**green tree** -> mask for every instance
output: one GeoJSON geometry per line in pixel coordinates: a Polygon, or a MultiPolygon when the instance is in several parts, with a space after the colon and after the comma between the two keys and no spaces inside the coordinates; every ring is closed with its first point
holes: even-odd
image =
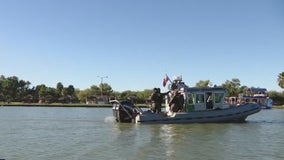
{"type": "Polygon", "coordinates": [[[130,97],[132,95],[132,91],[128,90],[122,92],[121,93],[118,98],[119,99],[123,100],[127,100],[129,96],[130,97]]]}
{"type": "Polygon", "coordinates": [[[201,80],[200,81],[196,83],[195,87],[208,87],[210,83],[210,80],[204,80],[206,81],[201,80]]]}
{"type": "Polygon", "coordinates": [[[5,101],[11,102],[9,101],[14,101],[16,100],[16,96],[18,91],[19,84],[18,81],[18,77],[14,76],[10,77],[9,77],[4,80],[2,86],[4,97],[5,101]]]}
{"type": "Polygon", "coordinates": [[[58,100],[59,95],[57,91],[58,90],[52,87],[46,87],[45,100],[46,103],[50,103],[57,102],[58,100]]]}
{"type": "Polygon", "coordinates": [[[230,97],[231,96],[237,96],[240,92],[240,85],[241,87],[240,80],[238,78],[234,78],[230,81],[228,80],[224,81],[226,82],[221,85],[221,86],[227,89],[228,94],[226,95],[230,97]]]}
{"type": "Polygon", "coordinates": [[[90,95],[90,89],[87,89],[77,92],[77,94],[76,94],[80,102],[85,102],[86,101],[86,97],[90,95]]]}
{"type": "Polygon", "coordinates": [[[101,91],[101,90],[98,86],[94,85],[93,84],[90,88],[89,94],[92,95],[100,95],[101,91]]]}
{"type": "Polygon", "coordinates": [[[283,89],[284,89],[284,72],[280,73],[279,73],[277,81],[278,81],[278,85],[283,89]]]}
{"type": "Polygon", "coordinates": [[[45,97],[47,94],[47,87],[43,84],[39,85],[37,85],[36,88],[37,93],[39,97],[45,97]]]}
{"type": "Polygon", "coordinates": [[[75,89],[73,85],[69,85],[66,89],[67,91],[67,95],[73,96],[74,94],[75,96],[75,89]]]}
{"type": "Polygon", "coordinates": [[[4,97],[2,83],[3,83],[1,79],[0,80],[0,101],[4,101],[4,97]]]}
{"type": "Polygon", "coordinates": [[[136,93],[137,99],[137,103],[145,103],[146,101],[147,100],[148,100],[152,93],[153,92],[152,89],[145,89],[144,91],[140,91],[136,93]]]}
{"type": "Polygon", "coordinates": [[[106,83],[101,83],[99,87],[101,91],[100,91],[102,95],[105,95],[110,96],[113,91],[110,85],[106,83]]]}
{"type": "Polygon", "coordinates": [[[86,98],[90,96],[94,96],[96,97],[101,95],[102,94],[104,95],[116,97],[115,93],[113,93],[113,91],[111,87],[111,86],[106,83],[104,83],[100,84],[100,87],[99,87],[95,85],[92,85],[90,88],[76,92],[76,96],[77,96],[79,101],[81,102],[85,102],[86,98]],[[102,89],[104,90],[101,90],[102,89]]]}
{"type": "Polygon", "coordinates": [[[240,86],[240,88],[238,88],[238,93],[246,93],[244,92],[248,91],[248,87],[246,86],[240,86]]]}
{"type": "Polygon", "coordinates": [[[268,91],[268,94],[271,99],[273,99],[273,104],[278,105],[283,105],[284,103],[284,92],[280,93],[282,92],[272,91],[268,91]]]}
{"type": "Polygon", "coordinates": [[[16,101],[23,101],[25,96],[27,95],[29,91],[29,87],[30,83],[29,81],[20,80],[19,82],[18,80],[18,87],[16,97],[16,101]]]}
{"type": "Polygon", "coordinates": [[[1,75],[0,78],[0,101],[6,101],[4,93],[4,85],[5,79],[6,79],[4,75],[1,75]]]}
{"type": "Polygon", "coordinates": [[[60,82],[58,82],[56,86],[56,88],[59,94],[62,95],[62,91],[64,87],[62,83],[60,82]]]}

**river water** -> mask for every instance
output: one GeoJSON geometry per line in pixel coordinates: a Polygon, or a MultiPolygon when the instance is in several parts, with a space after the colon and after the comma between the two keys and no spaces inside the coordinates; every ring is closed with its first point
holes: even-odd
{"type": "Polygon", "coordinates": [[[263,110],[256,114],[249,117],[246,123],[190,124],[168,125],[118,124],[114,122],[111,108],[90,108],[38,107],[0,107],[0,159],[11,160],[84,160],[106,159],[110,160],[114,159],[129,160],[143,159],[180,160],[184,159],[205,160],[249,160],[284,160],[284,110],[279,109],[263,110]]]}

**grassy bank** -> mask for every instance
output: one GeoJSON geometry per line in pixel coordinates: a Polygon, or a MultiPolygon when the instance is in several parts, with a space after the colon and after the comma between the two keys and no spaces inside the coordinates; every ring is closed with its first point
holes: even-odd
{"type": "MultiPolygon", "coordinates": [[[[45,103],[28,103],[12,102],[9,103],[5,102],[0,102],[0,106],[12,106],[10,107],[16,106],[33,107],[99,107],[97,108],[102,107],[111,108],[112,106],[112,104],[92,104],[76,103],[69,104],[55,103],[49,103],[51,104],[45,103]]],[[[137,106],[145,108],[148,106],[144,104],[137,104],[137,106]]]]}
{"type": "Polygon", "coordinates": [[[273,108],[278,109],[284,109],[284,105],[274,105],[273,108]]]}
{"type": "MultiPolygon", "coordinates": [[[[112,106],[112,104],[93,104],[75,103],[70,104],[54,103],[49,103],[51,104],[45,103],[29,103],[11,102],[10,103],[4,102],[0,102],[0,106],[12,106],[10,107],[16,106],[33,107],[92,107],[103,108],[101,107],[111,108],[112,106]]],[[[273,108],[276,109],[284,109],[284,105],[274,105],[273,108]]],[[[147,108],[149,107],[145,104],[137,104],[135,105],[143,108],[147,108]]]]}
{"type": "Polygon", "coordinates": [[[17,106],[34,107],[47,107],[45,106],[52,107],[112,107],[112,104],[88,104],[78,103],[72,104],[74,103],[70,104],[54,103],[21,103],[17,102],[5,103],[0,102],[0,105],[3,106],[17,106]]]}

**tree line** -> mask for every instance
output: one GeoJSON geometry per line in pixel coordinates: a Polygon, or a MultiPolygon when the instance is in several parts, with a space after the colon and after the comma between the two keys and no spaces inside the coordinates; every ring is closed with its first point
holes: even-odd
{"type": "MultiPolygon", "coordinates": [[[[83,90],[77,89],[72,85],[65,86],[59,81],[55,87],[50,87],[42,84],[35,86],[31,86],[31,83],[29,81],[21,80],[16,76],[6,77],[2,75],[0,77],[0,102],[8,102],[39,103],[85,103],[88,96],[93,96],[98,97],[103,96],[114,99],[119,99],[130,100],[135,103],[146,103],[152,93],[152,89],[146,89],[142,91],[132,91],[128,90],[120,92],[114,91],[110,85],[106,83],[102,83],[98,86],[93,84],[90,88],[83,90]]],[[[227,96],[236,96],[240,93],[244,93],[249,87],[242,85],[238,78],[234,78],[231,80],[227,80],[219,86],[226,88],[228,93],[227,96]]],[[[284,92],[268,91],[269,97],[273,99],[275,104],[284,104],[284,92]]],[[[195,84],[195,87],[202,87],[213,86],[210,80],[201,80],[195,84]]],[[[284,71],[278,75],[277,81],[280,88],[284,88],[284,71]]]]}
{"type": "Polygon", "coordinates": [[[9,103],[12,102],[35,103],[85,103],[87,96],[93,96],[97,97],[104,96],[111,98],[122,99],[129,99],[137,103],[145,103],[152,91],[151,89],[146,89],[143,91],[132,91],[128,90],[120,92],[113,91],[110,85],[106,83],[103,83],[98,86],[93,84],[90,88],[83,90],[76,89],[73,85],[64,86],[61,82],[57,82],[56,87],[51,87],[44,85],[46,84],[42,84],[35,86],[31,86],[31,83],[28,81],[20,79],[16,76],[6,77],[2,75],[0,77],[0,102],[5,102],[9,103]]]}

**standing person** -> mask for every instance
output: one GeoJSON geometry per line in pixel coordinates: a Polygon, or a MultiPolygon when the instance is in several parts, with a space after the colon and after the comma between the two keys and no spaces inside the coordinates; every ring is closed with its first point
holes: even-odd
{"type": "Polygon", "coordinates": [[[171,111],[174,112],[178,112],[183,110],[184,100],[184,99],[183,95],[178,92],[178,90],[176,90],[174,91],[174,95],[173,97],[169,103],[171,111]]]}
{"type": "Polygon", "coordinates": [[[158,102],[158,104],[157,109],[156,107],[158,113],[162,112],[161,111],[162,105],[164,98],[164,96],[168,94],[170,91],[163,93],[161,93],[160,88],[157,88],[158,102]]]}
{"type": "Polygon", "coordinates": [[[151,96],[152,106],[152,111],[155,113],[160,113],[161,111],[162,104],[164,96],[170,92],[162,93],[160,92],[160,88],[155,88],[154,87],[153,92],[151,96]]]}
{"type": "Polygon", "coordinates": [[[158,95],[158,91],[156,87],[155,89],[154,87],[153,92],[150,97],[151,103],[151,108],[152,112],[156,113],[159,99],[158,95]]]}

